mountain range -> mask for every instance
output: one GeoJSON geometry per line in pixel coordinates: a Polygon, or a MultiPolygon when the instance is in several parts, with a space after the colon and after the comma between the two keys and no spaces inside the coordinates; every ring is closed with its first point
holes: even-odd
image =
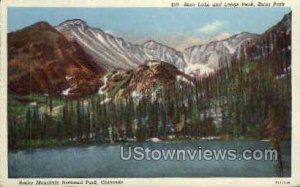
{"type": "MultiPolygon", "coordinates": [[[[212,73],[221,68],[230,64],[233,60],[256,59],[269,58],[280,51],[287,50],[291,50],[291,13],[285,15],[281,21],[261,34],[256,34],[244,32],[235,35],[223,40],[210,42],[206,44],[191,46],[182,51],[178,51],[173,48],[152,40],[147,41],[141,44],[133,44],[122,38],[111,35],[98,28],[91,27],[84,21],[79,19],[67,20],[55,27],[45,22],[39,22],[15,32],[8,33],[8,70],[9,92],[19,94],[26,94],[35,93],[57,95],[61,95],[72,97],[87,95],[106,90],[103,86],[110,81],[105,79],[116,76],[104,76],[113,73],[120,72],[123,78],[145,76],[140,72],[149,73],[149,64],[155,64],[155,73],[148,76],[147,80],[152,81],[163,79],[168,76],[170,80],[175,80],[177,75],[181,75],[190,80],[194,77],[200,77],[212,73]]],[[[130,90],[131,94],[137,87],[137,82],[131,85],[130,90]]],[[[143,84],[153,86],[153,84],[148,84],[146,80],[142,80],[143,84]]],[[[128,90],[125,95],[130,93],[128,90]]]]}
{"type": "Polygon", "coordinates": [[[100,29],[96,28],[92,28],[83,21],[78,19],[73,20],[68,20],[62,23],[55,28],[62,33],[71,40],[77,41],[82,48],[93,57],[98,64],[108,69],[129,69],[134,68],[143,63],[147,60],[158,60],[170,63],[181,69],[186,66],[182,53],[170,47],[164,45],[152,40],[147,41],[141,45],[133,44],[126,41],[122,38],[115,37],[110,34],[106,33],[100,29]]]}

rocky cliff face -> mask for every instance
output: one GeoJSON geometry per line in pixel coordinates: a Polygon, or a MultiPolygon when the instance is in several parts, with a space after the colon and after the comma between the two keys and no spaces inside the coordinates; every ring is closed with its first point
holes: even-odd
{"type": "Polygon", "coordinates": [[[290,53],[291,49],[291,13],[285,15],[281,21],[260,35],[260,37],[255,40],[251,43],[243,46],[244,48],[245,53],[244,53],[247,58],[254,59],[259,59],[276,57],[278,55],[285,55],[290,53]]]}
{"type": "Polygon", "coordinates": [[[185,69],[185,73],[191,73],[203,75],[205,73],[211,73],[220,68],[228,64],[233,60],[246,60],[244,59],[253,60],[258,59],[271,58],[277,55],[283,55],[283,53],[287,54],[291,49],[291,13],[285,15],[281,21],[260,35],[256,34],[246,33],[246,32],[238,34],[224,40],[211,42],[207,44],[197,46],[193,46],[184,50],[184,58],[188,65],[185,69]]]}
{"type": "Polygon", "coordinates": [[[156,91],[162,87],[171,87],[175,85],[176,81],[181,81],[187,84],[193,85],[193,78],[187,75],[180,71],[174,66],[170,64],[165,62],[153,61],[147,61],[146,63],[139,66],[133,70],[125,70],[113,71],[107,74],[103,79],[104,84],[99,90],[99,94],[105,94],[109,98],[122,98],[127,97],[138,98],[146,97],[146,94],[150,93],[155,94],[156,91]]]}
{"type": "Polygon", "coordinates": [[[46,22],[39,22],[16,32],[8,33],[8,78],[9,92],[20,94],[28,94],[33,93],[70,96],[85,95],[96,93],[100,85],[99,79],[105,72],[105,70],[96,64],[83,50],[76,42],[67,40],[64,36],[46,22]]]}
{"type": "Polygon", "coordinates": [[[243,47],[241,47],[247,43],[253,42],[260,36],[256,34],[246,33],[241,33],[221,41],[215,41],[205,44],[197,46],[193,46],[188,48],[184,50],[183,55],[184,53],[184,59],[188,62],[188,66],[184,69],[186,73],[194,73],[201,74],[209,73],[213,72],[223,66],[228,65],[233,58],[241,59],[243,52],[243,47]]]}

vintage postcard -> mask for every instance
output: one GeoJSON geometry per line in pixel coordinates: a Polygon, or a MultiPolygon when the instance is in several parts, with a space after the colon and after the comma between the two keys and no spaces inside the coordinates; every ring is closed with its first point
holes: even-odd
{"type": "Polygon", "coordinates": [[[6,0],[1,2],[1,126],[0,187],[18,186],[22,187],[39,186],[67,187],[98,186],[291,186],[300,186],[300,167],[299,160],[300,138],[299,117],[300,79],[299,32],[300,4],[297,0],[283,1],[234,1],[230,0],[198,1],[82,1],[74,0],[64,1],[6,0]]]}

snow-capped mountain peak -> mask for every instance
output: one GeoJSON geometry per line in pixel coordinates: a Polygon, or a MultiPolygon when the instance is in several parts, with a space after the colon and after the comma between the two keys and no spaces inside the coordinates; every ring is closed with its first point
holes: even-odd
{"type": "Polygon", "coordinates": [[[178,51],[173,48],[153,40],[149,40],[141,44],[133,44],[120,37],[109,34],[98,28],[92,28],[84,21],[79,19],[67,20],[55,28],[68,38],[76,41],[101,67],[105,67],[107,70],[112,69],[132,69],[150,60],[163,61],[171,64],[183,71],[190,74],[200,74],[211,73],[220,68],[228,64],[234,59],[256,59],[265,57],[271,54],[275,48],[279,38],[280,33],[287,32],[287,37],[282,40],[288,40],[288,36],[290,32],[290,20],[291,14],[287,14],[279,23],[262,34],[254,34],[246,32],[239,33],[220,41],[213,41],[209,43],[200,45],[195,45],[187,48],[182,52],[178,51]]]}
{"type": "Polygon", "coordinates": [[[80,19],[73,19],[71,20],[67,20],[63,22],[56,27],[58,30],[63,27],[80,27],[82,30],[86,29],[90,28],[89,27],[86,22],[80,19]]]}
{"type": "Polygon", "coordinates": [[[113,36],[113,35],[106,33],[101,29],[89,27],[84,21],[76,19],[77,20],[68,20],[62,23],[55,28],[66,36],[66,37],[74,40],[85,49],[85,51],[91,55],[99,64],[107,69],[130,69],[134,68],[148,60],[159,60],[167,62],[176,66],[179,68],[183,69],[185,65],[184,59],[182,54],[174,49],[159,43],[153,40],[148,41],[141,45],[133,44],[124,40],[123,38],[113,36]]]}

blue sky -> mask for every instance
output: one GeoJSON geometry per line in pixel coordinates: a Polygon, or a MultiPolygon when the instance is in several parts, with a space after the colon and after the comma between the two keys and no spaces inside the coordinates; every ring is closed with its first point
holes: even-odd
{"type": "Polygon", "coordinates": [[[153,39],[171,46],[178,48],[183,48],[187,45],[198,44],[204,43],[216,39],[222,39],[236,33],[245,31],[255,33],[261,33],[273,25],[280,21],[283,16],[291,10],[288,8],[18,8],[14,7],[8,9],[8,32],[14,31],[39,21],[46,21],[54,26],[68,19],[81,19],[87,22],[90,26],[100,28],[105,31],[124,38],[134,43],[140,43],[149,39],[153,39]]]}

